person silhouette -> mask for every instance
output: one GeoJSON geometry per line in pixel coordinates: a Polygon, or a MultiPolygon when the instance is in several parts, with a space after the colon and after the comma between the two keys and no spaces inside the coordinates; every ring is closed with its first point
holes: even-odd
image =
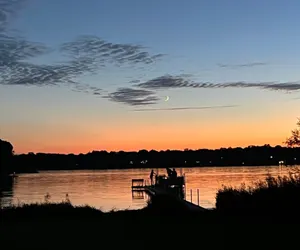
{"type": "Polygon", "coordinates": [[[177,177],[177,173],[174,167],[172,171],[172,175],[175,179],[177,177]]]}
{"type": "Polygon", "coordinates": [[[172,170],[170,168],[166,168],[167,172],[169,178],[172,177],[172,170]]]}
{"type": "Polygon", "coordinates": [[[153,184],[154,171],[152,169],[150,175],[151,187],[153,184]]]}

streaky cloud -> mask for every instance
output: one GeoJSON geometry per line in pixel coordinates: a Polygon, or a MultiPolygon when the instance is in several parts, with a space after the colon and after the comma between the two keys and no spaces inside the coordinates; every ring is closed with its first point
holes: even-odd
{"type": "Polygon", "coordinates": [[[63,84],[71,87],[73,91],[77,91],[99,95],[102,91],[77,81],[78,77],[97,73],[103,68],[112,63],[118,66],[127,65],[131,66],[140,64],[147,65],[155,62],[165,55],[161,54],[150,54],[143,46],[132,44],[124,44],[112,43],[95,36],[81,36],[74,40],[64,43],[59,46],[59,51],[68,57],[63,63],[41,64],[32,63],[35,58],[53,51],[53,49],[44,44],[30,41],[25,38],[15,35],[11,35],[9,27],[12,20],[16,17],[19,10],[23,7],[27,0],[0,0],[0,85],[10,85],[41,86],[50,85],[59,86],[63,84]]]}
{"type": "Polygon", "coordinates": [[[69,62],[62,64],[35,64],[29,61],[32,59],[50,52],[52,50],[45,45],[40,43],[29,41],[23,38],[0,33],[0,84],[5,85],[27,85],[42,86],[47,85],[70,84],[79,84],[74,80],[76,76],[81,75],[86,72],[88,72],[92,64],[89,60],[85,60],[81,58],[77,60],[70,60],[69,62]]]}
{"type": "Polygon", "coordinates": [[[114,64],[119,66],[123,64],[128,64],[132,65],[139,64],[148,64],[153,63],[162,57],[163,57],[163,54],[156,54],[152,55],[148,52],[147,52],[143,46],[132,44],[112,43],[102,39],[102,38],[95,36],[90,36],[86,35],[79,37],[74,41],[64,43],[60,47],[60,51],[71,57],[75,59],[81,58],[85,58],[99,65],[103,65],[105,66],[109,63],[114,64]]]}
{"type": "MultiPolygon", "coordinates": [[[[121,44],[116,44],[108,43],[103,40],[97,38],[80,40],[74,42],[66,43],[61,47],[62,51],[69,52],[67,62],[56,64],[35,64],[30,62],[31,59],[53,51],[44,44],[29,41],[20,37],[6,35],[0,33],[0,84],[5,85],[33,85],[37,86],[66,84],[75,86],[75,91],[90,92],[92,88],[83,89],[84,85],[78,87],[81,83],[76,81],[76,77],[99,72],[99,69],[104,67],[109,63],[113,62],[120,63],[130,63],[137,64],[142,63],[146,64],[154,62],[154,58],[158,58],[159,55],[152,56],[147,52],[143,51],[141,46],[121,44]],[[104,55],[101,51],[105,51],[104,55]]],[[[97,96],[100,91],[94,91],[97,96]]]]}
{"type": "Polygon", "coordinates": [[[148,89],[158,90],[162,89],[183,88],[242,88],[257,88],[269,90],[288,91],[296,91],[300,90],[300,81],[290,82],[246,82],[242,81],[232,82],[219,83],[205,82],[195,82],[181,76],[164,75],[135,85],[133,86],[148,89]]]}
{"type": "Polygon", "coordinates": [[[239,68],[250,67],[263,66],[268,64],[264,62],[251,62],[253,63],[238,64],[234,65],[228,64],[218,64],[219,67],[224,68],[239,68]]]}
{"type": "Polygon", "coordinates": [[[72,85],[70,85],[71,90],[75,92],[80,92],[88,94],[98,95],[102,95],[103,89],[102,89],[98,87],[92,86],[88,84],[75,84],[75,83],[72,85]]]}
{"type": "Polygon", "coordinates": [[[4,34],[0,34],[0,66],[9,65],[9,63],[13,63],[22,60],[27,60],[44,54],[50,51],[50,50],[45,44],[29,41],[21,37],[11,36],[4,34]]]}
{"type": "Polygon", "coordinates": [[[145,82],[134,85],[134,86],[143,88],[154,89],[162,89],[175,88],[188,87],[192,84],[189,80],[184,78],[185,77],[179,76],[165,75],[147,81],[145,82]]]}
{"type": "Polygon", "coordinates": [[[129,81],[129,83],[136,84],[141,82],[141,80],[133,80],[129,81]]]}
{"type": "Polygon", "coordinates": [[[215,109],[232,108],[240,106],[238,105],[224,105],[220,106],[208,106],[190,107],[179,107],[165,108],[161,108],[143,109],[138,109],[132,110],[136,112],[145,111],[174,111],[191,110],[200,110],[211,109],[215,109]]]}

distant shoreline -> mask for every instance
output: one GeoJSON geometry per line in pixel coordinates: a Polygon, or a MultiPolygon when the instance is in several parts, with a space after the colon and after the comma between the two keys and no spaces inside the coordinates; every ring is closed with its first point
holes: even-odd
{"type": "MultiPolygon", "coordinates": [[[[90,171],[111,170],[135,170],[140,169],[138,170],[149,169],[164,169],[167,167],[159,166],[160,167],[154,166],[145,166],[141,167],[129,167],[109,168],[56,168],[48,169],[44,168],[42,169],[38,169],[35,171],[24,171],[20,170],[15,172],[17,174],[34,174],[42,172],[47,172],[54,171],[52,172],[65,171],[90,171]]],[[[202,168],[229,168],[258,167],[279,167],[281,166],[279,165],[275,165],[269,164],[271,165],[213,165],[193,166],[175,166],[177,167],[171,166],[177,169],[181,169],[202,168]]],[[[287,168],[300,166],[300,165],[296,164],[294,165],[284,165],[280,167],[284,168],[287,168]]]]}
{"type": "Polygon", "coordinates": [[[278,146],[272,147],[268,144],[263,146],[251,146],[244,148],[224,148],[213,150],[207,149],[191,150],[187,149],[183,151],[175,150],[157,151],[153,150],[149,151],[145,150],[141,150],[137,152],[117,152],[95,151],[85,154],[73,155],[75,154],[63,154],[31,153],[20,155],[14,155],[12,163],[13,168],[13,172],[20,173],[36,173],[37,171],[52,170],[101,170],[124,169],[149,169],[164,168],[168,167],[173,168],[214,167],[239,167],[278,166],[280,162],[284,166],[291,166],[300,165],[300,148],[291,148],[278,146]]]}
{"type": "MultiPolygon", "coordinates": [[[[105,168],[99,169],[91,169],[87,168],[83,169],[48,169],[50,170],[45,169],[33,172],[17,172],[17,174],[34,174],[46,172],[61,172],[66,171],[64,172],[73,171],[101,171],[114,170],[118,171],[123,170],[131,170],[156,169],[162,170],[166,168],[164,167],[143,167],[141,168],[111,168],[103,169],[105,168]]],[[[227,166],[221,165],[223,166],[196,166],[192,167],[188,166],[181,167],[177,167],[177,169],[182,169],[201,168],[223,168],[221,167],[228,168],[235,167],[239,168],[248,167],[262,167],[260,168],[266,167],[264,168],[273,167],[281,167],[278,165],[259,165],[245,166],[247,165],[239,166],[235,166],[229,165],[231,166],[227,166]]],[[[300,166],[300,165],[292,165],[288,166],[281,166],[284,168],[295,167],[300,166]]]]}

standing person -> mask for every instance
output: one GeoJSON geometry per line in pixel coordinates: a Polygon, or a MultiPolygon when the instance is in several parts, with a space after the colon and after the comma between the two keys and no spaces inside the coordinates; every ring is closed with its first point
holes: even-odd
{"type": "Polygon", "coordinates": [[[173,173],[172,176],[176,178],[177,177],[177,173],[175,169],[176,168],[173,168],[172,173],[173,173]]]}
{"type": "Polygon", "coordinates": [[[169,178],[172,177],[172,170],[170,168],[166,168],[167,172],[169,178]]]}
{"type": "Polygon", "coordinates": [[[153,182],[154,172],[152,168],[150,175],[151,187],[153,184],[153,182]]]}

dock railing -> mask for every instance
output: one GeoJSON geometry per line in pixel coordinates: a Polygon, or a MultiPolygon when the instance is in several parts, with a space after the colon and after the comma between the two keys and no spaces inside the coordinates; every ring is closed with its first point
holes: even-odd
{"type": "Polygon", "coordinates": [[[139,189],[144,187],[144,179],[132,179],[132,189],[139,189]]]}
{"type": "MultiPolygon", "coordinates": [[[[185,200],[194,204],[200,206],[200,193],[199,189],[197,189],[193,191],[193,189],[190,189],[187,194],[186,192],[185,195],[185,200]]],[[[187,190],[185,191],[187,192],[187,190]]]]}

